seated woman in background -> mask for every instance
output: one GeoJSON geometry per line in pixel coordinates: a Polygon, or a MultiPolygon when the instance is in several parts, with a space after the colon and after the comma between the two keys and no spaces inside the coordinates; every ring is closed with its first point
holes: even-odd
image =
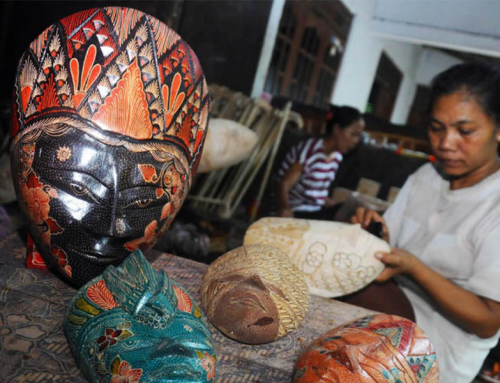
{"type": "Polygon", "coordinates": [[[364,120],[358,110],[347,106],[339,107],[331,107],[331,111],[327,121],[326,133],[324,137],[312,138],[303,141],[290,149],[280,167],[278,174],[280,181],[278,185],[278,215],[282,217],[291,217],[328,220],[333,219],[332,201],[329,197],[329,188],[335,177],[336,172],[345,154],[355,148],[361,138],[364,127],[364,120]]]}
{"type": "Polygon", "coordinates": [[[387,266],[377,281],[384,282],[395,276],[404,294],[399,292],[406,302],[397,300],[398,294],[383,295],[384,289],[376,284],[348,298],[347,302],[394,314],[401,314],[401,308],[410,307],[415,314],[413,319],[428,335],[435,347],[440,368],[441,383],[467,383],[474,379],[490,349],[497,344],[500,334],[500,162],[497,152],[500,135],[500,70],[485,64],[468,63],[455,66],[437,76],[432,85],[432,102],[429,130],[430,143],[437,160],[436,166],[427,163],[410,176],[393,204],[381,218],[376,212],[359,208],[351,222],[367,227],[371,221],[383,222],[386,238],[393,247],[390,252],[376,255],[387,266]],[[369,294],[375,291],[380,295],[375,299],[369,294]],[[382,302],[374,306],[372,302],[382,302]]]}

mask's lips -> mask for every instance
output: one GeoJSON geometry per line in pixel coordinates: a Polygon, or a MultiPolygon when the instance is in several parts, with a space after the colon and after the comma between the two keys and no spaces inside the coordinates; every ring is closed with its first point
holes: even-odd
{"type": "Polygon", "coordinates": [[[108,264],[112,262],[121,258],[125,258],[124,256],[120,255],[114,255],[110,256],[109,254],[104,255],[106,254],[96,252],[88,251],[82,251],[70,246],[67,247],[73,252],[77,253],[77,254],[82,256],[87,259],[92,261],[95,263],[103,263],[108,264]]]}

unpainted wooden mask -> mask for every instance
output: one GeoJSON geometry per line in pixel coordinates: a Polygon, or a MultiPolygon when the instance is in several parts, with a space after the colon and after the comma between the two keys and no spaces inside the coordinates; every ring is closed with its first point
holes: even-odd
{"type": "Polygon", "coordinates": [[[270,246],[256,244],[237,248],[225,254],[212,263],[205,273],[201,284],[201,301],[207,315],[212,324],[228,337],[244,343],[255,344],[267,343],[278,339],[296,330],[304,319],[309,307],[310,297],[305,279],[301,272],[291,263],[287,256],[280,249],[270,246]]]}

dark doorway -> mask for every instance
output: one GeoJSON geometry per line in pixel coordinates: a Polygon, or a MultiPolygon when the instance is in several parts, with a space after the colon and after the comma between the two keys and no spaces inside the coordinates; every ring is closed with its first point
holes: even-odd
{"type": "Polygon", "coordinates": [[[380,58],[376,74],[369,98],[366,112],[389,121],[391,117],[394,106],[402,79],[402,73],[392,61],[387,54],[383,52],[380,58]]]}
{"type": "Polygon", "coordinates": [[[427,117],[429,112],[430,96],[430,89],[428,86],[418,85],[416,91],[415,95],[410,111],[407,121],[407,125],[410,126],[423,129],[426,129],[427,123],[427,117]]]}

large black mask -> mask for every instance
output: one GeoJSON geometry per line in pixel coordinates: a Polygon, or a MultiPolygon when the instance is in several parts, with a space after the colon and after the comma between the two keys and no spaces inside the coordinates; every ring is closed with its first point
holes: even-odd
{"type": "Polygon", "coordinates": [[[110,264],[118,264],[134,249],[148,250],[167,229],[183,202],[200,158],[209,112],[207,88],[198,60],[187,44],[173,31],[156,19],[137,10],[115,7],[84,11],[70,16],[49,27],[32,43],[21,59],[16,80],[14,110],[11,129],[12,141],[11,155],[14,178],[20,204],[28,219],[30,235],[47,265],[60,271],[66,279],[79,286],[98,275],[110,264]]]}

